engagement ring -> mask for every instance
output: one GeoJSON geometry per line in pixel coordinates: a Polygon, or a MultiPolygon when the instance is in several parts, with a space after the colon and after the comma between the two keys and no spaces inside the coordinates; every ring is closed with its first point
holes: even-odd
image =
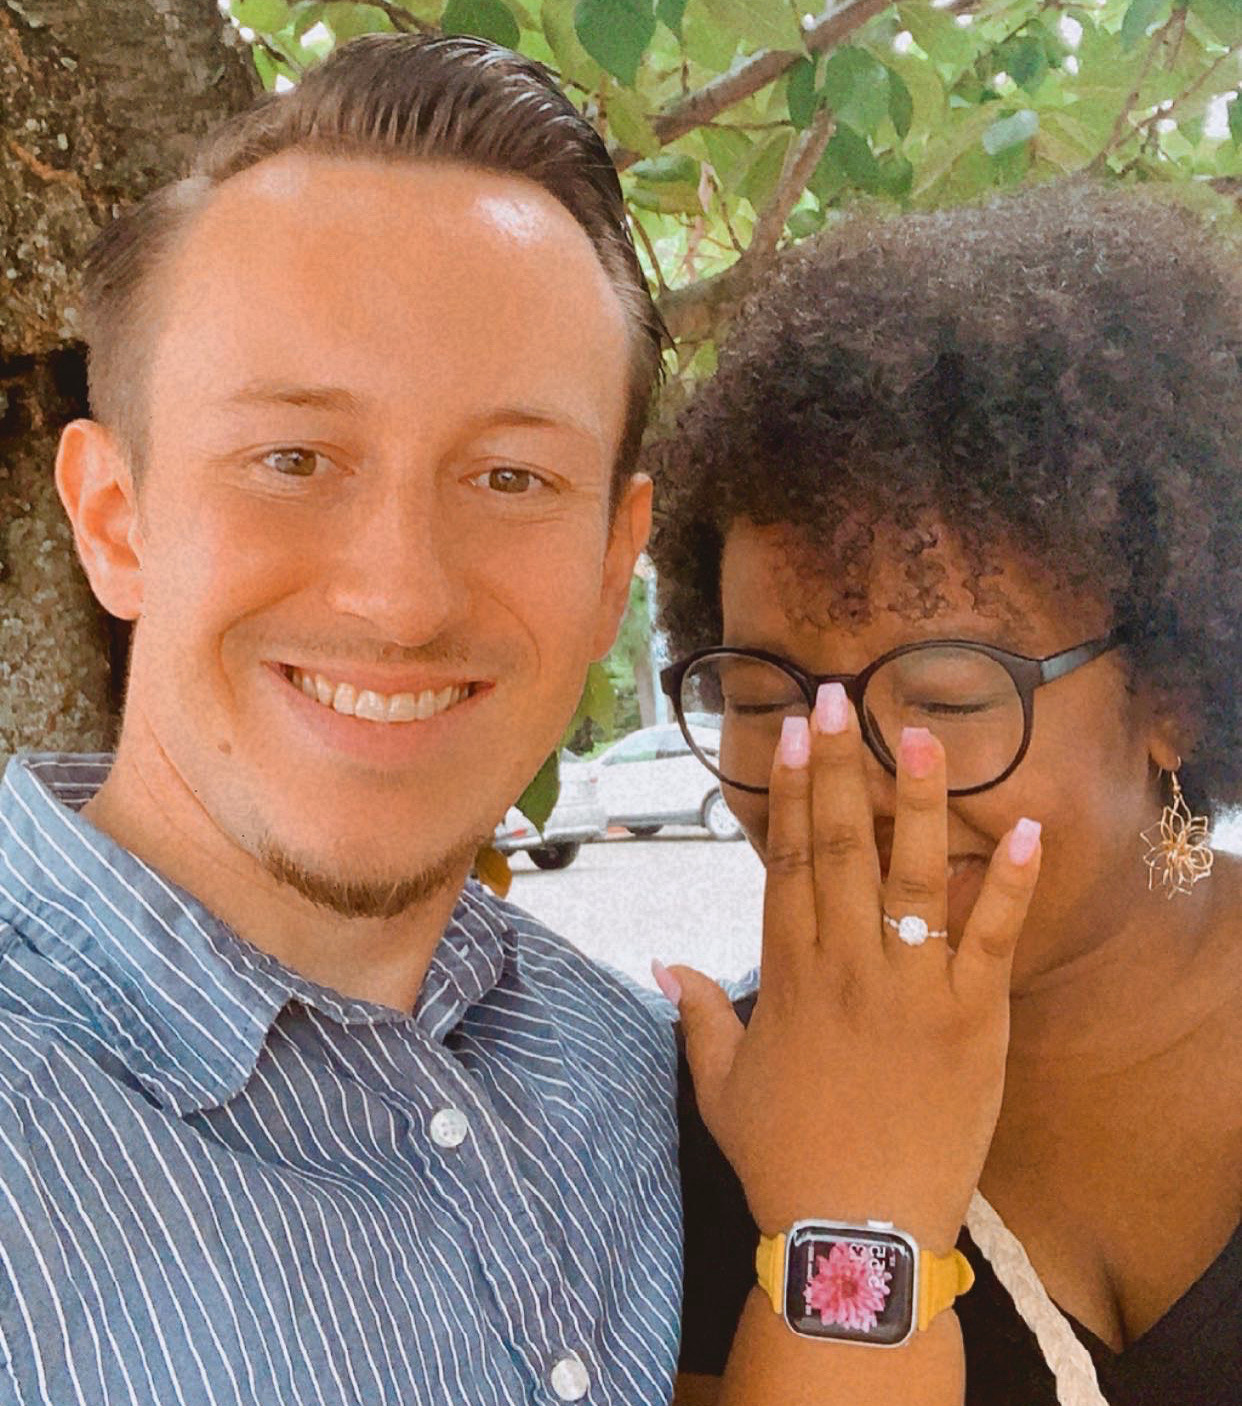
{"type": "Polygon", "coordinates": [[[922,945],[928,938],[947,938],[947,931],[930,931],[926,922],[923,918],[913,915],[907,915],[898,920],[883,912],[883,922],[894,929],[901,941],[910,946],[922,945]]]}

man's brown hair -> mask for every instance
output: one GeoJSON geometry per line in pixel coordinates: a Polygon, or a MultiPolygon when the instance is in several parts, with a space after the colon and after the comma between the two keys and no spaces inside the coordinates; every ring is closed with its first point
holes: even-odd
{"type": "Polygon", "coordinates": [[[186,178],[156,191],[101,232],[87,256],[83,293],[91,404],[94,416],[117,432],[137,471],[145,448],[145,381],[156,321],[151,301],[154,276],[212,190],[233,175],[288,150],[388,161],[450,161],[532,180],[558,200],[586,232],[631,322],[631,367],[626,419],[614,473],[614,488],[633,469],[668,335],[651,297],[630,237],[619,180],[601,137],[562,94],[541,64],[478,38],[373,34],[345,44],[287,94],[267,96],[206,139],[186,178]]]}

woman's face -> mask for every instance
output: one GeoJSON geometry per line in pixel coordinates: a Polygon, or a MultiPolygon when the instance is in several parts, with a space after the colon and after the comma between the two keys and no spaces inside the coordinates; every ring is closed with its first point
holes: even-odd
{"type": "MultiPolygon", "coordinates": [[[[949,799],[949,941],[956,942],[978,893],[987,862],[1000,837],[1023,815],[1042,822],[1043,860],[1039,885],[1015,962],[1014,989],[1102,942],[1137,905],[1161,901],[1148,893],[1140,831],[1158,819],[1161,800],[1153,760],[1168,767],[1174,759],[1147,706],[1128,690],[1121,652],[1112,651],[1035,691],[1033,731],[1026,757],[1005,781],[977,794],[949,799]]],[[[971,639],[1039,659],[1105,634],[1112,622],[1098,603],[1068,595],[1011,559],[999,577],[989,576],[986,613],[974,601],[969,567],[947,534],[921,556],[921,580],[938,578],[931,607],[913,607],[905,553],[895,533],[877,533],[865,618],[841,624],[832,619],[832,587],[803,575],[787,528],[759,528],[743,521],[729,530],[722,561],[723,644],[771,650],[816,675],[859,672],[879,656],[903,644],[936,639],[971,639]]],[[[893,779],[869,752],[866,759],[881,867],[887,869],[895,795],[893,779]]],[[[726,788],[727,798],[761,857],[764,853],[768,797],[726,788]]]]}

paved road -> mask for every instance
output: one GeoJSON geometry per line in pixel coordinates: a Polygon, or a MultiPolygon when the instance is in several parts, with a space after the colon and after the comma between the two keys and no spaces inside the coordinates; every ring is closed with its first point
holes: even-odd
{"type": "Polygon", "coordinates": [[[524,853],[512,856],[513,884],[509,897],[594,957],[628,973],[638,981],[651,987],[650,960],[655,955],[667,963],[681,960],[719,978],[737,977],[758,963],[763,869],[747,842],[713,842],[702,831],[677,828],[646,839],[619,837],[583,846],[576,860],[564,871],[538,871],[524,853]]]}
{"type": "MultiPolygon", "coordinates": [[[[575,861],[563,871],[539,872],[524,853],[512,858],[514,880],[510,897],[589,953],[652,987],[649,962],[654,955],[667,963],[682,960],[717,978],[736,978],[758,963],[763,870],[746,841],[721,843],[704,838],[702,830],[670,829],[646,840],[626,836],[584,846],[575,861]]],[[[1242,815],[1224,820],[1215,838],[1218,848],[1242,852],[1242,815]]]]}

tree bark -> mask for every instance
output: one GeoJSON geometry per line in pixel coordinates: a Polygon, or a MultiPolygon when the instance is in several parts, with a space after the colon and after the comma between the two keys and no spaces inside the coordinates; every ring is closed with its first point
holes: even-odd
{"type": "Polygon", "coordinates": [[[77,271],[88,243],[114,212],[181,173],[193,142],[215,122],[247,105],[258,87],[249,58],[212,0],[0,0],[0,754],[26,750],[94,750],[111,745],[118,710],[124,633],[98,609],[80,571],[51,477],[58,430],[71,418],[87,413],[85,361],[76,306],[77,271]]]}

